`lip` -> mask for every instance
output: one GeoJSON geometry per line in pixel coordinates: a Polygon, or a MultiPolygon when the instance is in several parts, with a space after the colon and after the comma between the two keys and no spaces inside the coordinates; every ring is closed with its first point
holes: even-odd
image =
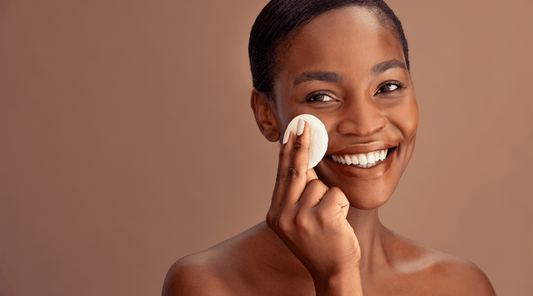
{"type": "Polygon", "coordinates": [[[328,151],[325,156],[338,155],[350,155],[354,154],[367,153],[379,150],[390,149],[396,147],[396,145],[384,143],[375,142],[371,143],[359,144],[349,146],[340,150],[332,151],[328,151]]]}
{"type": "Polygon", "coordinates": [[[395,158],[398,147],[390,145],[386,146],[375,146],[378,148],[370,147],[361,147],[358,149],[353,149],[353,147],[330,154],[323,158],[324,165],[337,172],[348,177],[354,177],[362,179],[373,179],[378,178],[386,174],[395,158]],[[347,165],[338,163],[331,159],[331,155],[338,155],[364,153],[382,149],[389,149],[387,157],[382,161],[376,165],[370,168],[363,168],[353,165],[347,165]]]}

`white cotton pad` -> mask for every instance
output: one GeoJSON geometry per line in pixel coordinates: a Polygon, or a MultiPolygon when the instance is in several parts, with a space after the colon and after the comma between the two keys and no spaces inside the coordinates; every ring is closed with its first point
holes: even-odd
{"type": "Polygon", "coordinates": [[[310,169],[316,166],[321,160],[324,156],[326,152],[328,144],[328,136],[327,131],[323,123],[316,117],[312,115],[308,114],[301,114],[292,119],[287,128],[285,134],[292,132],[296,136],[298,120],[301,119],[308,123],[311,133],[308,168],[310,169]]]}

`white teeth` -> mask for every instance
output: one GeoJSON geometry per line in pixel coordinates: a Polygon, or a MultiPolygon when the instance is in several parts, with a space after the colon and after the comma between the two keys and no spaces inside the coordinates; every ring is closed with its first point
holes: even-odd
{"type": "Polygon", "coordinates": [[[342,156],[338,155],[331,155],[331,157],[335,162],[347,165],[355,165],[359,167],[365,168],[369,168],[374,166],[386,159],[388,150],[384,149],[382,150],[374,151],[364,154],[363,153],[354,155],[346,155],[342,156]]]}
{"type": "Polygon", "coordinates": [[[367,154],[367,159],[368,163],[372,164],[373,162],[374,164],[374,154],[375,153],[371,152],[367,154]]]}
{"type": "Polygon", "coordinates": [[[342,157],[341,155],[340,159],[343,164],[347,164],[346,163],[345,157],[342,157]]]}
{"type": "Polygon", "coordinates": [[[352,164],[352,158],[348,155],[346,155],[345,158],[347,164],[350,165],[352,164]]]}
{"type": "Polygon", "coordinates": [[[368,162],[366,156],[364,154],[360,154],[359,159],[359,164],[364,165],[366,165],[368,162]]]}

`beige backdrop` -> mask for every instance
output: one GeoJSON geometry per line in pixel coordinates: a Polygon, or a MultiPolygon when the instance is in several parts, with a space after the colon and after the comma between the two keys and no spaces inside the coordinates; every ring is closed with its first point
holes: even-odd
{"type": "MultiPolygon", "coordinates": [[[[0,294],[4,296],[66,295],[159,295],[167,269],[177,258],[209,247],[262,221],[268,207],[277,163],[277,145],[265,141],[257,129],[249,105],[251,82],[247,57],[247,41],[251,25],[266,1],[234,0],[184,1],[142,0],[130,1],[0,0],[1,49],[0,162],[1,177],[0,236],[0,294]]],[[[393,197],[381,210],[381,220],[393,230],[416,241],[471,260],[485,271],[499,295],[533,295],[533,210],[532,34],[532,2],[527,0],[497,1],[453,1],[395,0],[389,3],[403,22],[410,46],[413,76],[420,108],[420,124],[414,156],[393,197]]]]}

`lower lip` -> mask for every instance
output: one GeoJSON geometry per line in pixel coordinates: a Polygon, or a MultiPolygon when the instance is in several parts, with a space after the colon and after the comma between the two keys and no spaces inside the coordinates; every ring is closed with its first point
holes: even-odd
{"type": "Polygon", "coordinates": [[[388,153],[387,158],[382,161],[376,165],[372,167],[368,168],[362,168],[355,165],[346,165],[338,163],[333,160],[328,158],[324,158],[325,162],[330,166],[344,175],[352,177],[356,177],[360,178],[369,179],[377,178],[383,175],[387,172],[391,165],[397,149],[394,149],[388,153]]]}

